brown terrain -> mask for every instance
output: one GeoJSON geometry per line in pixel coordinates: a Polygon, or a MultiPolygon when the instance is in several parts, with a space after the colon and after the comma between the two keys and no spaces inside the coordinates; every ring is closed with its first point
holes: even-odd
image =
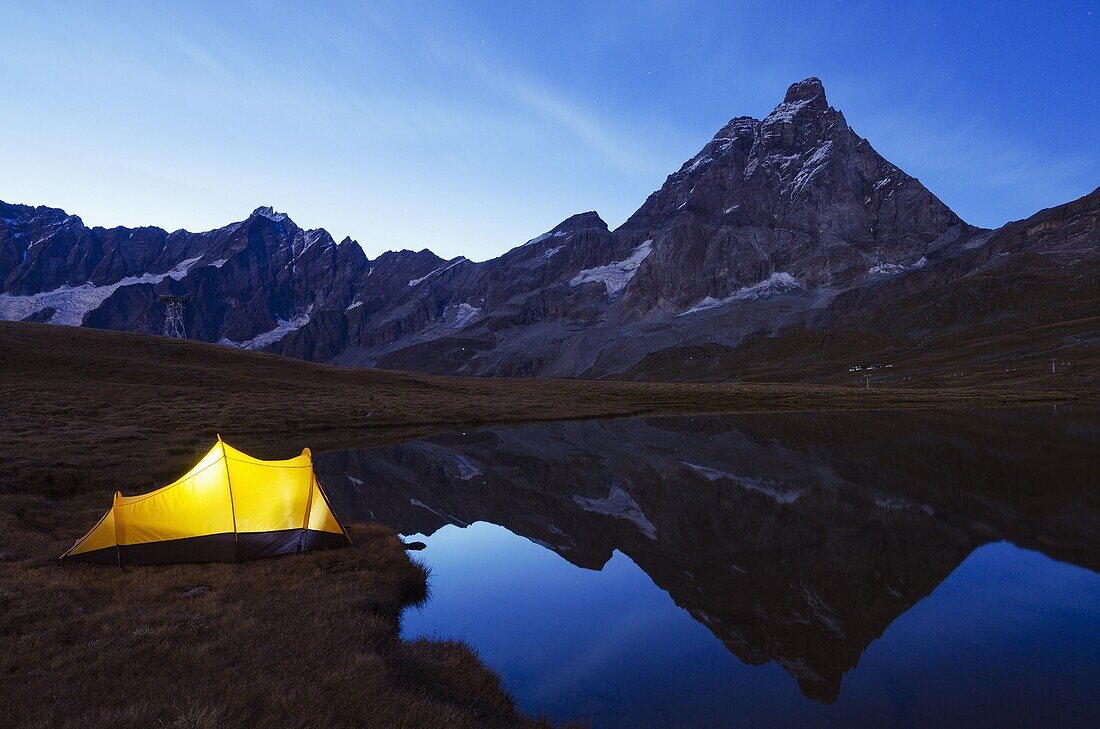
{"type": "Polygon", "coordinates": [[[1016,330],[971,332],[965,337],[944,336],[918,342],[890,336],[849,330],[790,328],[775,336],[754,336],[735,349],[712,344],[649,355],[627,374],[633,377],[658,380],[674,372],[682,378],[700,381],[722,381],[734,373],[743,382],[802,382],[865,387],[869,376],[871,388],[1005,388],[1095,391],[1100,387],[1100,316],[1091,316],[1064,321],[1037,324],[1020,321],[1016,330]]]}
{"type": "MultiPolygon", "coordinates": [[[[139,494],[184,472],[220,432],[232,444],[261,457],[282,457],[307,445],[316,452],[397,441],[434,432],[490,424],[617,416],[758,411],[993,407],[1046,401],[1096,399],[1089,379],[1042,375],[1037,351],[1034,376],[1007,384],[943,379],[941,387],[920,389],[794,384],[671,384],[569,380],[455,378],[326,366],[212,345],[123,333],[25,323],[0,323],[0,427],[4,456],[0,464],[0,638],[4,723],[13,726],[433,726],[528,726],[496,679],[463,644],[439,641],[403,642],[398,632],[400,611],[426,597],[425,571],[406,557],[392,530],[376,524],[353,527],[357,548],[232,565],[182,565],[123,570],[83,565],[60,566],[55,559],[101,515],[113,490],[139,494]]],[[[1092,348],[1075,360],[1070,373],[1096,367],[1092,348]]],[[[808,341],[803,351],[808,370],[815,346],[808,341]]]]}

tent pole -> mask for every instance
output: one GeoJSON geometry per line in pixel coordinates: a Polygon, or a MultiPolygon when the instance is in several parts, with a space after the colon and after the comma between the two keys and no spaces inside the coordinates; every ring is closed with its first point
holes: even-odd
{"type": "Polygon", "coordinates": [[[304,540],[307,532],[311,512],[311,508],[315,481],[316,481],[312,466],[312,460],[310,457],[310,487],[308,493],[303,524],[300,536],[298,552],[300,553],[304,551],[304,540]]]}
{"type": "Polygon", "coordinates": [[[116,555],[119,568],[123,568],[121,553],[121,543],[119,529],[122,517],[122,512],[120,506],[121,493],[116,491],[113,500],[112,510],[114,513],[114,524],[116,547],[116,555]]]}
{"type": "Polygon", "coordinates": [[[318,481],[317,487],[325,503],[333,517],[344,533],[349,545],[354,546],[354,543],[346,527],[341,520],[338,514],[329,501],[322,485],[318,481]]]}
{"type": "Polygon", "coordinates": [[[325,492],[323,487],[316,478],[312,460],[312,452],[308,447],[302,452],[308,454],[310,460],[311,482],[311,492],[310,505],[312,502],[312,491],[315,486],[330,513],[337,523],[344,535],[349,545],[355,546],[349,534],[336,512],[332,507],[325,492]]]}
{"type": "Polygon", "coordinates": [[[228,464],[228,459],[224,444],[219,433],[217,436],[219,445],[222,451],[227,483],[229,493],[233,525],[234,545],[234,562],[239,562],[239,546],[237,529],[237,525],[235,517],[235,507],[228,464]]]}

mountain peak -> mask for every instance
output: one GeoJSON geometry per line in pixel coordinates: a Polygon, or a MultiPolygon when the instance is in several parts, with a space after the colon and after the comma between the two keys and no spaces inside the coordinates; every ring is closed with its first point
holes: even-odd
{"type": "Polygon", "coordinates": [[[276,222],[284,222],[288,220],[288,215],[285,213],[275,212],[272,206],[262,206],[257,208],[251,213],[250,218],[263,217],[276,222]]]}
{"type": "Polygon", "coordinates": [[[792,104],[806,102],[813,102],[812,107],[824,109],[828,106],[823,83],[816,77],[809,77],[801,81],[793,84],[788,89],[783,100],[783,104],[792,104]]]}
{"type": "Polygon", "coordinates": [[[589,211],[574,215],[564,220],[552,229],[552,231],[564,231],[569,232],[582,229],[596,227],[607,231],[607,224],[602,219],[596,211],[589,211]]]}

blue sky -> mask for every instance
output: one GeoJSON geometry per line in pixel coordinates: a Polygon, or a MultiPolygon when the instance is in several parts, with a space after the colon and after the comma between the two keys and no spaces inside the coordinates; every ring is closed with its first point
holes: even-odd
{"type": "Polygon", "coordinates": [[[338,239],[350,234],[373,256],[386,249],[429,247],[441,255],[485,259],[533,237],[575,212],[596,209],[614,228],[731,117],[766,115],[792,82],[813,74],[823,79],[830,101],[879,152],[918,178],[969,222],[992,227],[1085,194],[1100,184],[1100,3],[788,3],[684,2],[478,3],[0,2],[0,78],[3,88],[0,200],[62,207],[95,225],[143,225],[203,230],[241,219],[261,203],[289,213],[302,227],[325,227],[338,239]]]}

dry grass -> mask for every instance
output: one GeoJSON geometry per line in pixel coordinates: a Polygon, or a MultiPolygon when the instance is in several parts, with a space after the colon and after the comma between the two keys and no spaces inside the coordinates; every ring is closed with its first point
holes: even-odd
{"type": "Polygon", "coordinates": [[[357,548],[234,565],[183,565],[122,570],[84,565],[59,566],[55,560],[106,509],[111,492],[138,493],[178,476],[201,455],[219,432],[231,443],[261,457],[284,457],[307,445],[316,450],[360,446],[478,424],[600,416],[776,410],[994,406],[1072,397],[1066,393],[1013,390],[878,390],[796,385],[676,385],[610,382],[461,379],[327,367],[227,348],[144,336],[4,322],[0,327],[0,638],[0,698],[5,726],[137,727],[276,726],[524,726],[530,722],[516,712],[496,679],[463,644],[399,639],[397,621],[402,608],[424,598],[425,574],[407,557],[391,531],[378,525],[356,528],[357,548]]]}
{"type": "MultiPolygon", "coordinates": [[[[82,565],[60,567],[50,558],[19,559],[5,566],[4,588],[0,596],[4,726],[102,727],[350,726],[397,727],[452,726],[514,726],[528,724],[515,711],[496,678],[460,643],[399,640],[396,621],[402,608],[425,598],[424,571],[408,559],[392,531],[377,525],[352,529],[358,547],[241,564],[181,565],[124,570],[82,565]]],[[[52,553],[57,545],[50,538],[20,529],[19,538],[29,551],[52,553]]],[[[49,523],[48,506],[39,504],[20,516],[49,523]]],[[[6,537],[12,533],[10,496],[3,512],[6,537]]]]}
{"type": "Polygon", "coordinates": [[[945,390],[1054,391],[1096,401],[1100,388],[1100,316],[996,331],[971,330],[963,337],[948,334],[917,342],[901,338],[840,329],[812,330],[791,327],[776,336],[756,335],[735,349],[712,345],[652,354],[632,369],[629,374],[640,379],[721,380],[734,376],[745,382],[796,382],[862,387],[864,374],[872,375],[872,388],[912,388],[927,392],[945,390]],[[850,372],[851,365],[890,364],[891,368],[850,372]],[[1056,372],[1051,373],[1051,358],[1058,361],[1056,372]]]}

